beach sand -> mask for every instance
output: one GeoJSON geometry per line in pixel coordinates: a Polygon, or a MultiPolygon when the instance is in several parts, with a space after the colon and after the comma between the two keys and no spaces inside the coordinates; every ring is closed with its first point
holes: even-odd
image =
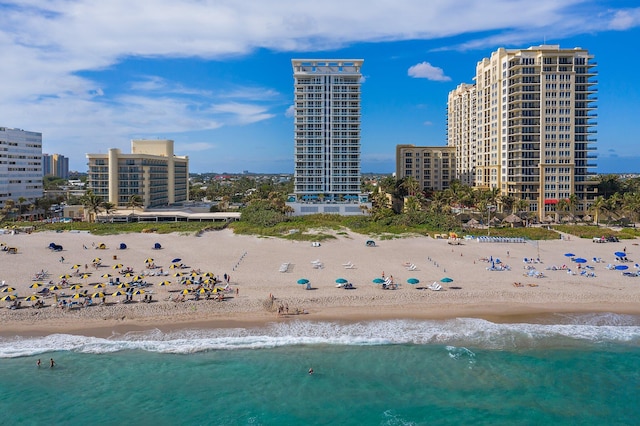
{"type": "MultiPolygon", "coordinates": [[[[11,302],[0,302],[1,335],[41,335],[59,332],[103,336],[137,330],[161,329],[166,330],[193,327],[247,327],[267,322],[300,319],[316,321],[353,321],[402,318],[429,319],[464,317],[479,317],[497,321],[525,321],[530,318],[543,318],[545,314],[584,312],[607,312],[640,314],[640,277],[625,277],[620,270],[606,270],[608,264],[616,265],[614,252],[627,250],[629,272],[636,272],[634,266],[640,255],[640,247],[632,241],[599,244],[575,237],[547,241],[520,243],[480,243],[475,240],[464,240],[462,245],[450,245],[446,240],[418,237],[376,241],[376,247],[366,247],[368,237],[352,233],[338,233],[334,239],[315,246],[308,242],[294,242],[282,239],[235,235],[231,230],[207,232],[200,236],[137,234],[98,236],[77,232],[46,232],[0,236],[0,242],[19,249],[17,254],[0,253],[0,281],[17,290],[0,295],[16,294],[21,300],[38,290],[29,287],[35,282],[59,281],[59,275],[73,273],[72,265],[79,264],[79,272],[93,272],[90,278],[72,277],[69,282],[81,284],[92,294],[96,283],[108,281],[101,274],[120,276],[113,266],[117,263],[132,267],[137,274],[148,270],[144,259],[153,258],[170,276],[146,276],[153,294],[153,303],[141,303],[141,296],[134,296],[134,303],[118,303],[118,298],[106,296],[107,304],[69,310],[56,308],[53,297],[44,298],[45,308],[31,308],[31,302],[22,301],[22,309],[6,309],[11,302]],[[176,283],[175,270],[169,268],[176,257],[189,267],[183,273],[196,269],[222,277],[229,273],[231,290],[223,301],[204,300],[171,301],[185,286],[176,283]],[[595,277],[582,276],[577,266],[565,253],[572,253],[589,261],[582,266],[592,266],[595,277]],[[398,290],[385,290],[371,281],[383,274],[400,284],[398,290]],[[511,267],[506,271],[490,271],[492,257],[511,267]],[[344,278],[356,286],[352,291],[336,287],[337,278],[344,278]],[[528,276],[526,268],[534,268],[545,275],[542,279],[528,276]],[[572,276],[563,270],[547,270],[565,264],[577,274],[572,276]],[[47,280],[32,280],[41,269],[49,273],[47,280]],[[431,291],[425,287],[435,281],[442,285],[442,291],[431,291]],[[64,246],[63,252],[53,252],[48,247],[51,242],[64,246]],[[296,283],[301,278],[309,280],[311,289],[296,283]],[[91,263],[96,256],[103,260],[96,270],[91,263]],[[174,284],[164,287],[156,285],[167,278],[174,284]],[[523,258],[540,259],[542,263],[524,263],[523,258]],[[407,284],[409,278],[419,279],[418,285],[407,284]],[[126,251],[117,249],[121,241],[127,245],[126,251]],[[451,283],[439,283],[445,277],[453,278],[451,283]],[[279,271],[284,263],[290,264],[285,272],[279,271]],[[278,306],[284,309],[284,315],[277,315],[278,306]],[[163,249],[152,249],[157,241],[163,249]],[[103,242],[107,249],[96,249],[103,242]],[[592,258],[602,258],[597,264],[592,258]]],[[[66,288],[57,292],[72,296],[74,291],[66,288]]],[[[108,286],[104,292],[111,293],[116,288],[108,286]]]]}

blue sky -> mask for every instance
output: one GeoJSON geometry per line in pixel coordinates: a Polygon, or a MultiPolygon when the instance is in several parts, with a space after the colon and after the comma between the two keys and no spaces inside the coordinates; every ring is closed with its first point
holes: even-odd
{"type": "Polygon", "coordinates": [[[131,138],[174,138],[176,155],[189,155],[191,172],[240,172],[289,173],[293,171],[292,58],[364,58],[362,97],[362,172],[391,173],[395,168],[396,144],[446,145],[446,94],[462,82],[472,83],[476,63],[499,47],[522,48],[545,43],[589,49],[598,64],[598,173],[640,172],[640,151],[636,147],[640,130],[640,85],[636,84],[640,60],[635,52],[640,35],[640,8],[637,1],[575,0],[369,0],[365,1],[223,0],[113,0],[98,2],[86,0],[0,0],[0,125],[43,132],[43,152],[68,155],[71,169],[86,171],[86,153],[103,153],[113,146],[129,152],[131,138]]]}

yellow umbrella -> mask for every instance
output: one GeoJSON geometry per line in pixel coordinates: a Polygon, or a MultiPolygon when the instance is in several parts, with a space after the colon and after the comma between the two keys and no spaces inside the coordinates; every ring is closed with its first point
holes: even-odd
{"type": "Polygon", "coordinates": [[[130,285],[126,283],[122,283],[118,285],[117,288],[126,288],[130,287],[130,285]]]}
{"type": "Polygon", "coordinates": [[[71,278],[71,275],[68,274],[64,274],[59,277],[61,279],[67,279],[71,278]]]}
{"type": "Polygon", "coordinates": [[[7,293],[8,292],[12,292],[16,290],[15,288],[11,287],[6,287],[1,290],[0,291],[3,292],[7,293]]]}
{"type": "Polygon", "coordinates": [[[186,285],[190,285],[194,283],[192,282],[194,281],[187,279],[183,281],[182,284],[186,285]]]}
{"type": "Polygon", "coordinates": [[[176,273],[172,276],[177,277],[181,277],[183,274],[179,272],[176,273]]]}
{"type": "Polygon", "coordinates": [[[141,289],[139,289],[135,291],[134,290],[133,295],[141,295],[145,293],[145,291],[141,289]]]}
{"type": "Polygon", "coordinates": [[[78,299],[84,297],[86,297],[86,295],[78,293],[77,293],[72,296],[73,299],[78,299]]]}
{"type": "Polygon", "coordinates": [[[8,295],[1,298],[0,299],[0,300],[5,301],[12,301],[16,299],[17,297],[14,295],[8,295]]]}
{"type": "Polygon", "coordinates": [[[41,286],[42,286],[42,284],[35,282],[37,283],[33,283],[30,287],[31,288],[37,288],[41,286]]]}
{"type": "Polygon", "coordinates": [[[101,276],[101,277],[105,278],[109,278],[113,276],[112,275],[108,273],[106,273],[101,276]]]}
{"type": "Polygon", "coordinates": [[[83,285],[79,284],[75,284],[70,287],[71,290],[77,290],[83,287],[83,285]]]}
{"type": "Polygon", "coordinates": [[[133,280],[136,281],[141,281],[145,278],[144,277],[143,275],[137,275],[133,277],[133,280]]]}
{"type": "Polygon", "coordinates": [[[121,291],[117,291],[113,293],[112,292],[111,296],[116,297],[122,296],[127,294],[121,291]]]}
{"type": "Polygon", "coordinates": [[[173,269],[179,268],[182,266],[177,264],[173,264],[168,268],[173,269]]]}
{"type": "Polygon", "coordinates": [[[23,300],[28,301],[35,301],[39,299],[39,297],[35,295],[30,295],[32,296],[28,296],[23,300]]]}
{"type": "Polygon", "coordinates": [[[166,286],[171,284],[171,282],[169,281],[164,281],[158,284],[160,286],[166,286]]]}
{"type": "Polygon", "coordinates": [[[112,268],[114,269],[118,269],[123,267],[123,265],[121,264],[116,264],[115,266],[114,264],[112,268]]]}
{"type": "Polygon", "coordinates": [[[53,291],[57,290],[59,290],[62,289],[58,286],[56,285],[54,285],[48,288],[53,291]]]}
{"type": "Polygon", "coordinates": [[[94,285],[94,288],[105,288],[106,286],[107,285],[103,283],[99,283],[99,284],[94,285]]]}
{"type": "Polygon", "coordinates": [[[91,273],[86,273],[81,276],[82,279],[86,279],[90,277],[91,277],[91,273]]]}
{"type": "Polygon", "coordinates": [[[209,278],[213,278],[214,276],[215,275],[211,272],[206,272],[204,275],[204,277],[209,278]]]}
{"type": "Polygon", "coordinates": [[[199,291],[199,293],[204,294],[211,291],[211,289],[207,288],[201,288],[199,291]]]}
{"type": "Polygon", "coordinates": [[[213,279],[207,279],[202,282],[205,284],[215,284],[215,280],[213,279]]]}
{"type": "Polygon", "coordinates": [[[105,297],[105,293],[103,292],[97,292],[92,295],[93,298],[101,298],[105,297]]]}
{"type": "Polygon", "coordinates": [[[93,263],[100,263],[102,259],[100,258],[94,258],[92,262],[93,263]]]}
{"type": "Polygon", "coordinates": [[[123,276],[126,277],[133,277],[134,275],[135,274],[128,272],[130,273],[127,273],[123,276]]]}
{"type": "Polygon", "coordinates": [[[192,291],[189,289],[184,289],[181,293],[186,295],[187,294],[188,294],[192,291]]]}
{"type": "Polygon", "coordinates": [[[154,261],[154,259],[152,258],[147,258],[145,261],[145,263],[150,264],[148,263],[153,263],[154,261]]]}
{"type": "Polygon", "coordinates": [[[189,275],[192,277],[196,277],[200,275],[201,274],[195,273],[197,272],[193,272],[189,275]]]}
{"type": "Polygon", "coordinates": [[[71,269],[78,269],[82,266],[80,264],[76,264],[72,266],[71,269]]]}

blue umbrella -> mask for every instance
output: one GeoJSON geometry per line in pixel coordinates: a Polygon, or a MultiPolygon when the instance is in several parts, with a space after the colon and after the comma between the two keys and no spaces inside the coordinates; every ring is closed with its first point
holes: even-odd
{"type": "Polygon", "coordinates": [[[453,282],[453,279],[448,277],[445,277],[440,280],[440,281],[446,283],[453,282]]]}
{"type": "Polygon", "coordinates": [[[173,258],[172,263],[176,263],[181,261],[183,259],[177,258],[175,259],[174,260],[173,258]]]}
{"type": "Polygon", "coordinates": [[[418,279],[414,278],[410,278],[406,280],[410,284],[414,285],[419,283],[420,281],[418,279]]]}
{"type": "Polygon", "coordinates": [[[573,257],[576,255],[572,253],[565,253],[564,256],[569,257],[573,257]]]}
{"type": "Polygon", "coordinates": [[[616,265],[615,268],[617,270],[627,270],[628,268],[628,266],[626,265],[616,265]]]}
{"type": "Polygon", "coordinates": [[[385,280],[381,278],[375,278],[373,281],[373,283],[380,284],[385,282],[385,280]]]}
{"type": "Polygon", "coordinates": [[[614,253],[615,256],[620,257],[626,257],[626,253],[624,252],[620,252],[618,251],[614,253]]]}
{"type": "Polygon", "coordinates": [[[574,262],[579,263],[586,263],[587,261],[586,259],[582,258],[578,258],[574,259],[574,262]]]}
{"type": "Polygon", "coordinates": [[[347,283],[349,281],[343,278],[339,278],[334,282],[341,284],[347,283]]]}
{"type": "Polygon", "coordinates": [[[309,280],[307,279],[302,278],[297,281],[297,283],[302,285],[310,283],[309,282],[309,280]]]}

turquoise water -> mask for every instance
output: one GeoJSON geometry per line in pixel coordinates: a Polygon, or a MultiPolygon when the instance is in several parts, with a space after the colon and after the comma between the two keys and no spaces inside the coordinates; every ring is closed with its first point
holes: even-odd
{"type": "Polygon", "coordinates": [[[640,413],[637,394],[640,387],[640,318],[616,315],[558,316],[551,324],[497,324],[472,318],[443,321],[382,321],[353,324],[298,322],[275,324],[260,329],[188,330],[166,334],[156,331],[118,335],[105,339],[65,335],[30,338],[0,339],[0,406],[5,424],[155,424],[288,425],[313,424],[367,425],[472,424],[637,424],[640,413]],[[47,359],[53,357],[58,365],[50,370],[47,359]],[[42,367],[36,367],[36,359],[43,359],[42,367]],[[307,372],[311,366],[315,372],[310,376],[307,372]]]}

